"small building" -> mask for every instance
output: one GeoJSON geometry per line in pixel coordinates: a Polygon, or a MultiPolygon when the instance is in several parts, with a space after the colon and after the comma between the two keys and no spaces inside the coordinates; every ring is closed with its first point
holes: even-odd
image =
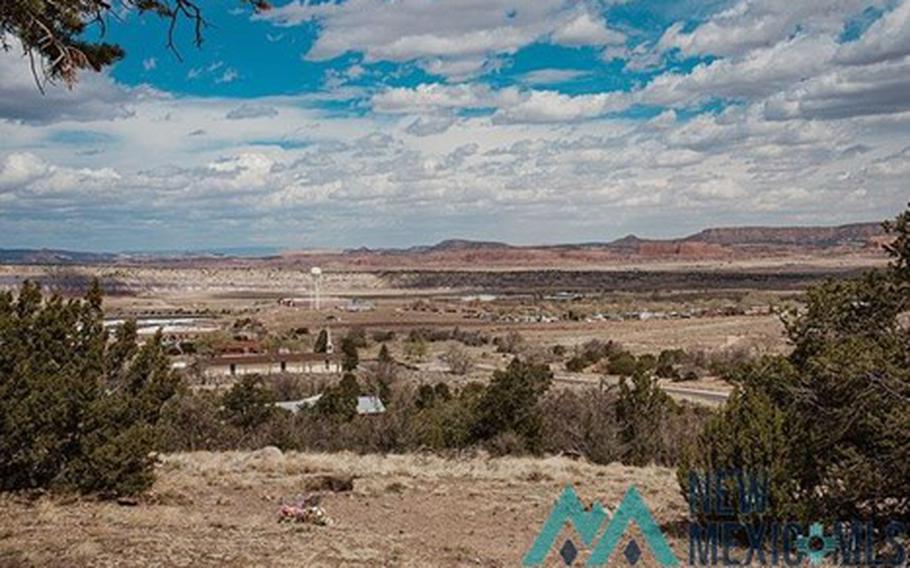
{"type": "Polygon", "coordinates": [[[282,374],[329,374],[340,373],[342,369],[339,357],[332,353],[283,353],[281,354],[249,354],[227,355],[218,356],[210,359],[204,363],[204,374],[208,377],[227,377],[257,374],[263,375],[282,374]]]}
{"type": "Polygon", "coordinates": [[[386,411],[385,407],[381,399],[376,396],[358,396],[357,414],[364,415],[381,414],[386,411]]]}
{"type": "Polygon", "coordinates": [[[221,346],[220,351],[219,349],[221,355],[241,355],[262,354],[264,350],[261,344],[258,340],[239,340],[235,339],[228,342],[221,346]]]}
{"type": "Polygon", "coordinates": [[[357,298],[353,298],[342,308],[348,312],[362,312],[373,311],[375,308],[375,302],[365,299],[357,298]]]}
{"type": "Polygon", "coordinates": [[[303,408],[311,408],[315,406],[322,397],[322,393],[317,395],[298,400],[274,402],[274,406],[291,412],[296,413],[303,408]]]}
{"type": "MultiPolygon", "coordinates": [[[[360,415],[372,415],[385,413],[386,409],[381,399],[376,396],[358,396],[356,412],[360,415]]],[[[316,405],[323,395],[319,394],[308,398],[292,401],[285,401],[273,403],[275,406],[294,413],[298,412],[302,408],[310,408],[316,405]]]]}

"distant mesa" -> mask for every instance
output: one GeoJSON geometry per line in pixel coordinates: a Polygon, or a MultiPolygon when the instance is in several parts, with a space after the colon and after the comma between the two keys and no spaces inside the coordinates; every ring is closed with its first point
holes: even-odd
{"type": "Polygon", "coordinates": [[[447,239],[427,248],[427,252],[467,251],[472,250],[490,250],[514,248],[510,245],[502,242],[486,241],[477,241],[465,239],[447,239]]]}
{"type": "Polygon", "coordinates": [[[468,239],[447,239],[432,245],[419,245],[406,248],[380,248],[374,249],[364,246],[354,249],[344,250],[345,254],[354,256],[378,254],[395,255],[459,252],[498,250],[520,248],[501,242],[472,240],[468,239]]]}
{"type": "Polygon", "coordinates": [[[91,264],[113,262],[120,258],[119,254],[83,252],[55,249],[46,249],[0,249],[0,262],[11,264],[91,264]]]}
{"type": "Polygon", "coordinates": [[[613,241],[608,244],[611,246],[619,247],[628,246],[637,246],[646,241],[633,234],[629,234],[629,235],[613,241]]]}
{"type": "Polygon", "coordinates": [[[688,236],[672,239],[647,239],[631,234],[609,242],[592,242],[546,245],[511,245],[503,242],[462,239],[447,239],[433,245],[378,249],[363,247],[345,250],[309,250],[278,253],[265,247],[255,247],[172,253],[100,253],[50,249],[0,249],[0,264],[188,264],[257,262],[289,265],[319,262],[325,268],[408,266],[451,263],[476,265],[491,264],[518,266],[530,265],[543,266],[567,262],[579,264],[635,259],[685,258],[689,260],[727,258],[742,258],[772,254],[794,254],[879,249],[888,239],[879,223],[855,223],[833,227],[727,227],[706,229],[688,236]]]}
{"type": "Polygon", "coordinates": [[[832,227],[736,227],[707,229],[683,239],[685,241],[696,241],[724,245],[784,245],[818,247],[830,247],[863,244],[883,235],[884,231],[879,223],[858,223],[832,227]]]}

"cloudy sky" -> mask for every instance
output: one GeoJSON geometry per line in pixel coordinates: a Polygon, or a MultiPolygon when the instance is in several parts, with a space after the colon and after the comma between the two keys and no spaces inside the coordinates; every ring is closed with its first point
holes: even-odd
{"type": "Polygon", "coordinates": [[[124,46],[128,57],[105,74],[86,74],[71,92],[59,86],[39,95],[21,52],[0,53],[0,247],[60,247],[85,250],[164,250],[237,246],[312,247],[403,246],[459,237],[529,243],[607,240],[631,233],[655,237],[678,236],[710,226],[750,224],[825,224],[882,219],[896,213],[910,198],[910,1],[678,0],[351,0],[320,2],[276,0],[274,10],[256,16],[232,2],[202,1],[211,24],[201,51],[192,46],[188,25],[181,31],[181,62],[165,48],[165,24],[130,13],[111,23],[106,36],[124,46]]]}

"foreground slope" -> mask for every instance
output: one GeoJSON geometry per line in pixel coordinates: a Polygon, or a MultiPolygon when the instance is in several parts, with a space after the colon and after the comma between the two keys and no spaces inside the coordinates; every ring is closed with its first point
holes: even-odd
{"type": "MultiPolygon", "coordinates": [[[[685,504],[678,492],[672,469],[635,468],[618,465],[598,466],[558,457],[544,459],[475,457],[454,460],[425,456],[282,453],[273,447],[250,453],[239,452],[178,454],[165,457],[154,490],[136,506],[43,496],[31,501],[22,496],[0,496],[0,566],[516,566],[536,535],[556,498],[567,484],[573,484],[584,502],[601,500],[608,508],[617,504],[631,483],[638,487],[659,522],[667,527],[685,516],[685,504]],[[328,526],[278,523],[277,512],[282,502],[325,482],[326,477],[354,476],[353,490],[326,493],[322,504],[332,523],[328,526]]],[[[678,555],[685,555],[683,540],[672,537],[678,555]]],[[[557,565],[555,553],[547,565],[557,565]]]]}

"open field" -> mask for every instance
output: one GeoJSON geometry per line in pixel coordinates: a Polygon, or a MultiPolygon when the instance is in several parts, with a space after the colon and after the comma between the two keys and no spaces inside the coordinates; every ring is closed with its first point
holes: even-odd
{"type": "MultiPolygon", "coordinates": [[[[880,252],[826,257],[807,257],[755,258],[715,262],[669,260],[637,263],[523,266],[503,267],[476,262],[467,266],[435,267],[414,266],[403,268],[346,267],[330,268],[325,273],[325,286],[344,296],[376,294],[385,295],[402,293],[485,290],[514,293],[553,289],[649,291],[657,290],[706,288],[794,289],[828,276],[843,275],[882,265],[886,260],[880,252]]],[[[191,298],[223,295],[237,297],[260,295],[307,293],[311,285],[309,268],[319,265],[317,258],[290,265],[273,265],[261,260],[250,259],[213,264],[168,262],[157,265],[56,265],[0,265],[0,287],[14,286],[26,277],[66,292],[76,290],[97,276],[111,292],[121,295],[181,296],[191,298]]]]}
{"type": "MultiPolygon", "coordinates": [[[[43,496],[32,501],[11,494],[0,498],[0,566],[80,567],[214,566],[516,566],[530,545],[558,495],[567,484],[573,484],[584,501],[600,500],[608,507],[619,502],[629,485],[636,484],[660,523],[670,527],[684,517],[686,509],[671,469],[626,467],[620,465],[596,466],[563,458],[482,458],[447,459],[422,455],[284,454],[272,447],[250,453],[202,453],[165,456],[154,489],[136,506],[43,496]],[[332,521],[328,527],[277,523],[279,505],[301,493],[320,475],[354,476],[353,491],[327,493],[321,504],[332,521]]],[[[684,541],[673,538],[678,555],[684,554],[684,541]]],[[[555,551],[550,564],[557,565],[555,551]]]]}
{"type": "Polygon", "coordinates": [[[884,262],[880,253],[866,251],[835,256],[754,258],[712,264],[699,261],[653,261],[641,267],[616,265],[607,269],[562,267],[512,270],[478,264],[469,269],[397,270],[347,269],[326,271],[323,279],[324,305],[329,308],[319,313],[311,309],[312,283],[308,265],[272,266],[263,261],[250,260],[203,267],[173,263],[163,266],[77,265],[0,265],[0,288],[14,289],[25,278],[39,281],[49,289],[68,294],[78,294],[97,276],[108,293],[105,310],[111,317],[193,313],[227,323],[241,317],[255,318],[275,332],[304,327],[314,330],[327,325],[342,331],[354,327],[407,333],[410,329],[456,327],[498,334],[517,330],[536,346],[563,344],[570,347],[592,338],[617,340],[636,353],[667,348],[714,349],[739,344],[757,345],[771,353],[784,349],[780,324],[768,307],[795,300],[807,286],[827,278],[846,278],[884,262]],[[691,314],[699,317],[647,319],[627,315],[646,312],[691,314]],[[347,311],[344,306],[355,299],[372,303],[370,311],[347,311]]]}
{"type": "MultiPolygon", "coordinates": [[[[95,276],[116,293],[104,301],[109,317],[153,317],[184,314],[203,318],[204,324],[229,331],[238,320],[255,320],[268,336],[281,336],[303,328],[309,333],[294,344],[299,348],[311,349],[316,331],[328,325],[338,337],[355,327],[368,333],[393,332],[395,338],[383,341],[394,358],[405,361],[408,336],[416,330],[461,330],[491,339],[518,332],[524,340],[526,353],[547,353],[556,345],[571,351],[592,340],[617,342],[636,355],[671,349],[710,352],[740,349],[758,353],[778,353],[788,349],[780,320],[768,307],[796,300],[805,287],[824,278],[849,276],[862,268],[844,258],[841,265],[798,264],[789,266],[732,264],[722,268],[654,263],[648,271],[620,270],[534,270],[506,271],[481,267],[468,271],[438,270],[326,272],[323,285],[325,310],[315,311],[311,303],[312,280],[306,268],[247,266],[190,267],[106,266],[0,266],[0,283],[11,287],[26,277],[39,280],[50,288],[75,293],[95,276]],[[368,311],[350,311],[345,307],[354,300],[370,303],[368,311]]],[[[405,378],[419,383],[487,381],[492,371],[506,367],[512,355],[499,353],[492,344],[464,346],[474,363],[467,375],[453,376],[442,359],[453,341],[432,342],[405,378]]],[[[554,364],[557,384],[570,387],[597,386],[604,373],[595,367],[573,374],[554,364]]],[[[708,379],[667,387],[677,398],[688,399],[679,389],[728,392],[730,386],[708,379]]],[[[361,350],[361,359],[376,358],[380,345],[376,342],[361,350]]],[[[717,402],[712,394],[698,400],[717,402]]]]}

